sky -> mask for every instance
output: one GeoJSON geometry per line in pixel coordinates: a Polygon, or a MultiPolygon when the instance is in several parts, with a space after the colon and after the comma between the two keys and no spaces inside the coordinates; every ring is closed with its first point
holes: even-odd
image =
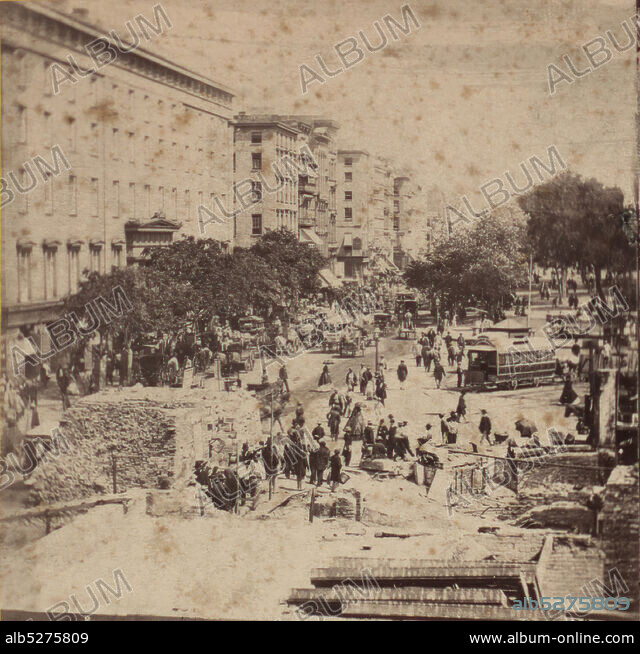
{"type": "MultiPolygon", "coordinates": [[[[364,149],[393,160],[400,169],[411,169],[417,182],[426,188],[437,186],[454,203],[464,194],[475,204],[482,204],[479,186],[509,171],[519,185],[526,180],[518,166],[534,155],[547,162],[547,148],[555,146],[569,170],[624,190],[626,201],[632,201],[636,98],[636,51],[615,52],[605,34],[609,29],[622,47],[630,40],[620,23],[630,24],[635,12],[634,0],[413,0],[322,0],[161,0],[172,25],[145,47],[230,87],[235,93],[234,111],[323,114],[340,122],[339,147],[364,149]],[[341,66],[333,45],[352,36],[362,49],[361,30],[374,46],[381,41],[374,24],[388,14],[401,23],[402,4],[407,4],[420,23],[378,52],[366,53],[364,60],[321,84],[314,81],[303,95],[299,69],[303,63],[321,73],[314,56],[320,55],[331,71],[341,66]],[[552,63],[571,74],[562,56],[568,55],[578,71],[590,66],[580,46],[598,37],[605,38],[612,60],[574,81],[557,83],[553,97],[549,94],[548,67],[552,63]]],[[[140,14],[152,19],[154,0],[63,0],[45,3],[67,12],[75,7],[88,9],[88,21],[126,36],[125,22],[140,14]]]]}

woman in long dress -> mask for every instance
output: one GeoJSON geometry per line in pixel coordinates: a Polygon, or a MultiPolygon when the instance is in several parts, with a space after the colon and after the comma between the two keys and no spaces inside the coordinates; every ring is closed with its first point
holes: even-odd
{"type": "Polygon", "coordinates": [[[364,428],[364,418],[362,412],[362,407],[360,403],[356,403],[348,420],[346,426],[350,431],[352,438],[358,440],[362,439],[364,428]]]}
{"type": "Polygon", "coordinates": [[[319,387],[332,384],[332,381],[329,372],[329,368],[327,364],[324,364],[323,368],[322,373],[319,379],[318,386],[319,387]]]}

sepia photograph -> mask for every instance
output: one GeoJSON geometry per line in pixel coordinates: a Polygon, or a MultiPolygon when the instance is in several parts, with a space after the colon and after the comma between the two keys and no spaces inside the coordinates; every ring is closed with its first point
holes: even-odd
{"type": "Polygon", "coordinates": [[[1,441],[0,462],[0,620],[3,644],[87,645],[155,623],[150,645],[165,645],[163,634],[197,623],[425,621],[460,646],[548,644],[633,646],[640,613],[640,502],[638,418],[638,240],[640,177],[640,5],[633,0],[191,0],[2,0],[0,4],[1,441]]]}

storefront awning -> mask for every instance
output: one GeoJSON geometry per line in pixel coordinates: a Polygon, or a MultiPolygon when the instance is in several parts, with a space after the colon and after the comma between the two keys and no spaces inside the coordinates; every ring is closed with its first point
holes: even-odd
{"type": "Polygon", "coordinates": [[[319,275],[322,288],[338,288],[342,286],[342,281],[336,277],[334,273],[330,269],[327,268],[320,270],[319,275]]]}
{"type": "Polygon", "coordinates": [[[320,238],[313,230],[301,228],[300,233],[303,238],[303,242],[309,242],[319,247],[320,247],[324,244],[320,238]]]}

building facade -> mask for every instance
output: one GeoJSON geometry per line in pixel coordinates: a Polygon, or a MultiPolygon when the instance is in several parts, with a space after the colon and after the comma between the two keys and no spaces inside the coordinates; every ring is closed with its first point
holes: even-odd
{"type": "Polygon", "coordinates": [[[336,136],[339,126],[335,121],[316,116],[240,114],[234,119],[234,126],[235,242],[240,247],[250,246],[253,240],[268,230],[285,227],[295,233],[301,241],[313,243],[326,256],[328,252],[329,228],[336,211],[336,136]]]}
{"type": "Polygon", "coordinates": [[[249,247],[264,233],[284,227],[298,234],[298,172],[295,166],[299,161],[299,141],[306,137],[298,126],[285,122],[280,116],[239,113],[233,122],[234,226],[234,246],[249,247]]]}
{"type": "MultiPolygon", "coordinates": [[[[4,336],[20,328],[26,335],[43,336],[43,324],[56,318],[63,298],[76,290],[85,270],[105,273],[139,258],[141,243],[153,246],[169,242],[175,233],[198,234],[198,206],[212,204],[215,197],[226,204],[232,185],[232,146],[230,126],[233,95],[230,90],[139,47],[126,52],[122,48],[113,62],[99,68],[84,47],[100,38],[117,50],[118,44],[81,19],[36,4],[7,2],[0,5],[2,20],[2,129],[3,195],[2,220],[2,312],[4,336]],[[68,80],[54,88],[53,75],[68,74],[68,80]]],[[[207,226],[207,235],[228,242],[232,237],[232,223],[207,226]]]]}

